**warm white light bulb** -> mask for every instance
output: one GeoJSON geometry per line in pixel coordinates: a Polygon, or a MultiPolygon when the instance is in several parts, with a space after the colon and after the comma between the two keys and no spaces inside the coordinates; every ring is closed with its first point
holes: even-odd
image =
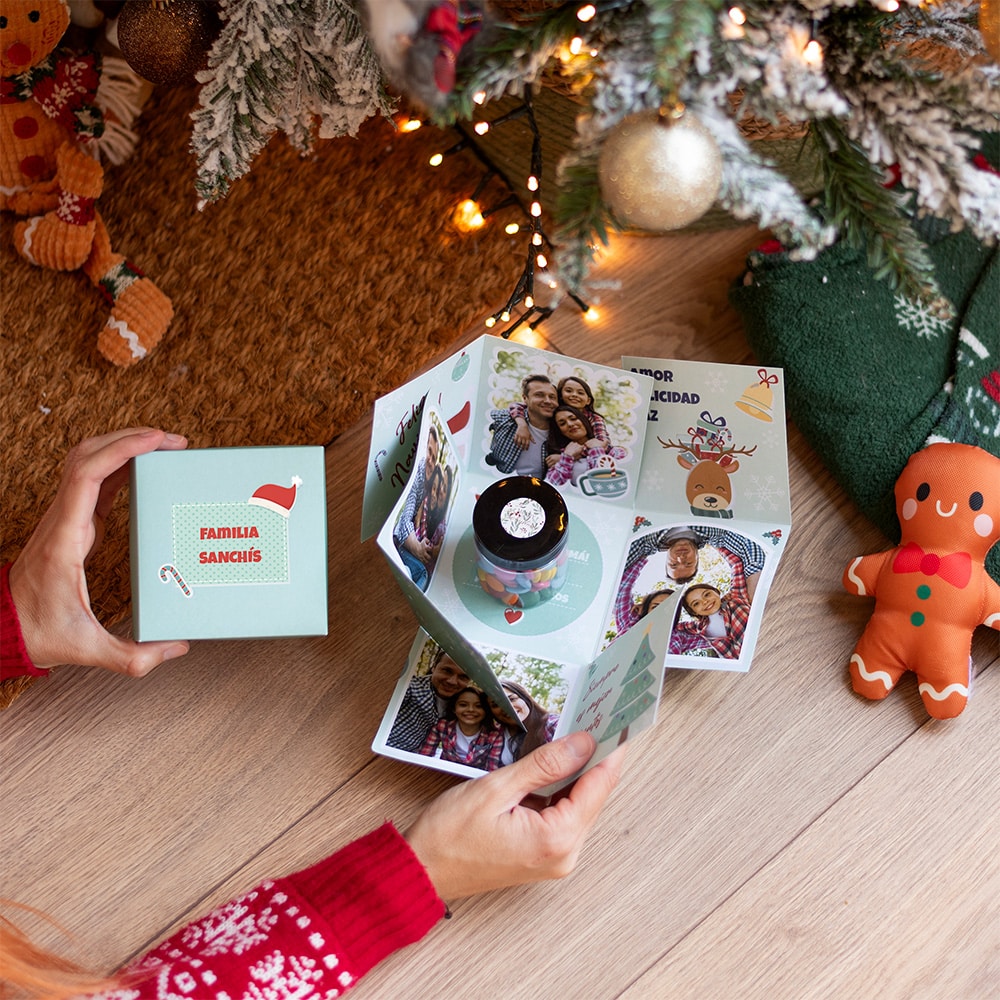
{"type": "Polygon", "coordinates": [[[490,315],[485,321],[485,326],[488,328],[492,328],[496,323],[496,318],[490,315]]]}
{"type": "Polygon", "coordinates": [[[547,267],[547,259],[542,253],[538,253],[536,257],[536,263],[539,268],[543,268],[547,267]]]}
{"type": "Polygon", "coordinates": [[[460,232],[469,232],[482,227],[485,221],[479,205],[471,199],[466,199],[457,206],[452,217],[453,224],[460,232]]]}
{"type": "Polygon", "coordinates": [[[542,211],[540,203],[536,201],[531,203],[530,212],[533,217],[539,217],[542,211]]]}
{"type": "Polygon", "coordinates": [[[534,300],[531,295],[527,295],[524,300],[525,307],[529,309],[533,308],[534,304],[534,300]]]}
{"type": "Polygon", "coordinates": [[[571,41],[569,45],[569,50],[572,56],[579,55],[583,48],[583,39],[576,35],[571,41]]]}
{"type": "Polygon", "coordinates": [[[527,178],[526,185],[528,190],[533,192],[538,190],[539,184],[538,179],[535,175],[531,175],[527,178]]]}
{"type": "Polygon", "coordinates": [[[440,165],[443,161],[443,154],[439,152],[432,155],[429,160],[429,165],[432,167],[436,167],[440,165]]]}
{"type": "Polygon", "coordinates": [[[532,235],[532,244],[536,246],[540,246],[543,241],[542,234],[537,232],[532,235]]]}
{"type": "Polygon", "coordinates": [[[584,23],[589,22],[597,14],[596,7],[592,4],[586,4],[577,10],[576,16],[578,20],[584,23]]]}
{"type": "Polygon", "coordinates": [[[817,68],[823,64],[823,50],[819,43],[814,39],[808,42],[803,51],[802,56],[805,63],[810,67],[817,68]]]}
{"type": "Polygon", "coordinates": [[[479,121],[474,126],[474,131],[481,136],[486,134],[490,128],[490,123],[485,121],[479,121]]]}
{"type": "Polygon", "coordinates": [[[743,11],[738,7],[735,6],[729,9],[728,14],[729,17],[734,24],[742,26],[746,23],[746,17],[743,11]]]}
{"type": "Polygon", "coordinates": [[[423,125],[420,119],[409,118],[402,122],[400,126],[400,130],[405,133],[416,131],[423,125]]]}
{"type": "Polygon", "coordinates": [[[510,223],[505,226],[505,232],[509,235],[513,235],[519,232],[521,226],[517,223],[510,223]]]}
{"type": "Polygon", "coordinates": [[[485,91],[477,91],[473,96],[473,102],[477,105],[481,105],[485,103],[486,97],[485,91]]]}
{"type": "Polygon", "coordinates": [[[504,310],[500,317],[501,321],[506,322],[510,320],[511,316],[510,311],[504,310]]]}
{"type": "Polygon", "coordinates": [[[584,313],[584,318],[588,321],[596,321],[599,317],[599,313],[593,307],[589,307],[584,313]]]}

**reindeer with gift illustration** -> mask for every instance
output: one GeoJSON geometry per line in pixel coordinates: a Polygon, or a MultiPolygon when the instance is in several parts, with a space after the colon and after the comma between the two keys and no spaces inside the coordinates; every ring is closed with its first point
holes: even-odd
{"type": "Polygon", "coordinates": [[[685,490],[692,514],[700,516],[725,519],[733,518],[731,476],[739,469],[740,463],[734,456],[750,457],[756,451],[757,445],[747,448],[734,446],[732,432],[727,426],[725,417],[714,418],[705,410],[696,421],[696,426],[687,428],[687,438],[676,441],[656,438],[665,449],[679,449],[678,464],[689,471],[685,490]]]}

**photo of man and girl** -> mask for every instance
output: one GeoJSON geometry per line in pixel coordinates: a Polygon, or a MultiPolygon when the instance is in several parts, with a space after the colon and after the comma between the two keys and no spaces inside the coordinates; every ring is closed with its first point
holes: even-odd
{"type": "Polygon", "coordinates": [[[628,373],[585,373],[579,366],[564,374],[543,369],[555,366],[538,364],[538,359],[525,359],[522,367],[530,367],[522,374],[513,363],[497,373],[489,417],[490,443],[485,462],[502,473],[511,473],[543,479],[559,488],[579,488],[587,495],[623,495],[627,478],[622,472],[613,489],[610,484],[616,481],[611,473],[633,454],[639,437],[634,424],[639,395],[628,373]],[[587,486],[588,474],[601,469],[605,482],[599,486],[587,486]]]}
{"type": "Polygon", "coordinates": [[[668,596],[681,589],[682,594],[667,654],[736,660],[740,657],[756,585],[765,562],[765,551],[752,539],[735,531],[701,526],[684,525],[654,530],[632,540],[614,604],[614,617],[605,636],[607,645],[638,622],[668,596]]]}
{"type": "Polygon", "coordinates": [[[413,582],[423,591],[427,590],[440,553],[455,492],[454,485],[457,475],[457,462],[449,453],[448,444],[436,413],[430,412],[426,446],[423,461],[418,463],[412,475],[406,500],[393,529],[393,543],[413,582]]]}
{"type": "MultiPolygon", "coordinates": [[[[485,772],[507,765],[554,738],[560,715],[541,702],[540,688],[561,707],[563,695],[551,686],[551,676],[535,683],[522,672],[520,681],[500,675],[492,680],[499,686],[489,691],[475,682],[436,642],[422,632],[411,651],[407,668],[372,748],[379,752],[386,748],[413,755],[409,760],[431,764],[418,758],[433,758],[439,764],[452,764],[485,772]],[[498,694],[501,690],[509,706],[498,694]]],[[[444,766],[443,770],[465,771],[444,766]]],[[[548,664],[550,674],[556,665],[548,664]]]]}

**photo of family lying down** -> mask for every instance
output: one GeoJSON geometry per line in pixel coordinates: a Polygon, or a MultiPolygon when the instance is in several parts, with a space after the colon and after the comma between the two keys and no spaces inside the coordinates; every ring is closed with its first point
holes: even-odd
{"type": "Polygon", "coordinates": [[[543,679],[540,686],[522,675],[522,681],[499,676],[499,684],[510,704],[510,708],[488,694],[436,643],[428,637],[421,648],[385,740],[387,748],[489,772],[513,762],[554,738],[560,715],[539,700],[538,688],[542,686],[561,709],[564,695],[560,684],[552,686],[551,677],[543,679]]]}
{"type": "Polygon", "coordinates": [[[664,599],[680,590],[681,596],[667,654],[738,660],[740,656],[754,594],[765,560],[765,552],[754,540],[737,532],[710,527],[684,525],[654,530],[632,540],[615,600],[614,617],[606,637],[609,643],[636,624],[664,599]]]}
{"type": "MultiPolygon", "coordinates": [[[[640,399],[629,376],[619,373],[613,378],[604,373],[594,373],[599,380],[594,383],[577,371],[561,375],[554,371],[526,370],[512,386],[509,372],[502,386],[493,391],[489,418],[490,440],[485,462],[505,474],[529,475],[561,488],[578,488],[587,495],[619,495],[624,492],[625,476],[616,490],[587,485],[596,469],[606,474],[629,458],[637,436],[634,425],[635,409],[640,399]]],[[[538,365],[537,357],[524,362],[538,365]]]]}

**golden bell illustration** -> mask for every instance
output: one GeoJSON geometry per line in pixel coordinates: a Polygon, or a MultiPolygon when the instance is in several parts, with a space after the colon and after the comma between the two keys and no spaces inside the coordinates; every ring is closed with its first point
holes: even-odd
{"type": "Polygon", "coordinates": [[[758,370],[759,382],[751,385],[745,390],[742,396],[735,404],[737,408],[757,419],[767,422],[772,422],[773,392],[771,386],[778,384],[778,377],[774,375],[768,375],[765,368],[758,370]]]}

